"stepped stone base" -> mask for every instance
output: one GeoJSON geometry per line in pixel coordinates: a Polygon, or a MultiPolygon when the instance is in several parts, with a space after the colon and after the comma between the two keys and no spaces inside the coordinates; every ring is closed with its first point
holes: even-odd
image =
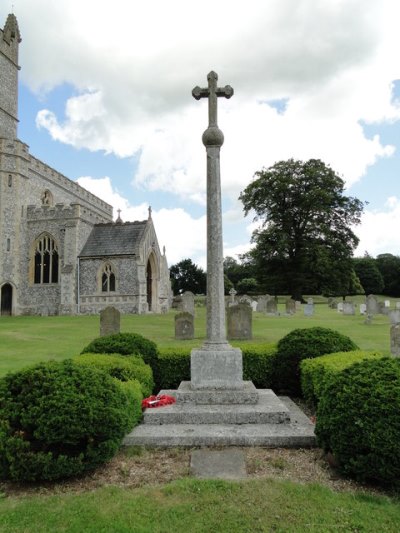
{"type": "Polygon", "coordinates": [[[169,390],[167,391],[161,391],[160,394],[167,394],[175,396],[178,404],[183,403],[190,403],[211,405],[218,404],[256,404],[259,399],[259,392],[255,387],[253,383],[249,381],[242,381],[240,389],[225,389],[221,390],[211,389],[194,389],[191,382],[184,380],[176,391],[169,390]]]}
{"type": "Polygon", "coordinates": [[[168,447],[229,446],[301,447],[311,447],[316,445],[315,441],[314,426],[302,411],[287,397],[276,397],[272,391],[259,389],[260,401],[258,405],[218,405],[208,406],[179,404],[146,410],[145,417],[145,422],[136,427],[132,432],[124,438],[123,446],[168,447]],[[264,405],[269,401],[276,403],[278,411],[273,408],[269,409],[264,405]],[[261,422],[261,420],[267,420],[270,416],[270,422],[261,422]],[[161,414],[163,410],[168,410],[166,415],[161,414]]]}

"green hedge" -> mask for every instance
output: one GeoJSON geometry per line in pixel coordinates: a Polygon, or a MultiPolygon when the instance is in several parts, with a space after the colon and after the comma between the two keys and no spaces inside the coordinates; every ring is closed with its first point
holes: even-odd
{"type": "Polygon", "coordinates": [[[111,459],[118,449],[125,434],[132,429],[137,417],[132,406],[133,397],[131,392],[128,396],[117,381],[105,373],[94,369],[76,365],[71,359],[60,362],[45,362],[6,376],[0,380],[0,477],[20,481],[53,480],[78,475],[91,470],[111,459]]]}
{"type": "Polygon", "coordinates": [[[380,352],[372,351],[355,350],[357,351],[332,353],[312,359],[306,359],[302,361],[300,366],[301,372],[301,382],[303,397],[309,405],[317,405],[323,391],[334,375],[348,367],[363,360],[381,358],[385,356],[380,352]]]}
{"type": "Polygon", "coordinates": [[[400,434],[400,359],[387,357],[366,360],[355,364],[337,373],[323,390],[318,406],[315,432],[319,445],[327,452],[331,452],[336,460],[340,471],[362,481],[372,481],[390,485],[400,486],[400,456],[399,452],[400,434]]]}
{"type": "Polygon", "coordinates": [[[120,333],[99,337],[95,339],[82,350],[81,354],[88,353],[102,353],[126,355],[140,355],[146,363],[152,367],[154,375],[156,374],[157,357],[158,353],[157,345],[152,341],[139,334],[133,333],[120,333]]]}
{"type": "Polygon", "coordinates": [[[98,369],[104,371],[112,377],[124,382],[131,380],[138,380],[141,385],[143,396],[146,397],[152,394],[154,387],[154,383],[152,370],[150,366],[146,364],[140,356],[132,356],[128,357],[117,354],[96,354],[84,353],[73,358],[74,363],[98,369]]]}
{"type": "Polygon", "coordinates": [[[130,407],[131,414],[133,422],[132,428],[136,426],[140,422],[142,418],[142,409],[141,404],[143,397],[142,386],[140,382],[136,380],[132,380],[124,381],[117,380],[119,385],[122,389],[125,395],[127,396],[130,407]]]}
{"type": "Polygon", "coordinates": [[[275,385],[278,390],[283,390],[287,393],[297,396],[301,395],[300,368],[300,363],[303,359],[310,358],[315,358],[325,354],[332,353],[357,350],[358,346],[348,337],[334,330],[328,328],[316,327],[311,328],[295,329],[278,341],[277,348],[278,352],[275,363],[275,385]]]}
{"type": "Polygon", "coordinates": [[[270,344],[246,344],[241,347],[243,355],[243,379],[252,381],[257,388],[273,388],[274,384],[275,366],[277,354],[277,346],[274,342],[270,344]]]}
{"type": "MultiPolygon", "coordinates": [[[[276,355],[276,344],[246,344],[241,347],[243,355],[243,379],[250,380],[259,388],[270,388],[273,383],[274,363],[276,355]]],[[[190,350],[184,347],[180,348],[170,347],[172,348],[160,348],[158,359],[158,371],[159,379],[157,382],[157,389],[173,389],[178,387],[181,381],[190,381],[190,350]]]]}

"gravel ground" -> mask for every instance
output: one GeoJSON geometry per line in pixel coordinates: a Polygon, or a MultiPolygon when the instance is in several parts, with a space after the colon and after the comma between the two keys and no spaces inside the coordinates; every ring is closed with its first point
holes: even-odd
{"type": "MultiPolygon", "coordinates": [[[[1,483],[0,492],[4,496],[23,497],[27,495],[90,491],[101,487],[110,485],[131,488],[152,485],[163,484],[190,475],[190,449],[157,449],[127,448],[121,450],[108,464],[92,473],[80,478],[59,482],[35,484],[1,483]]],[[[275,449],[256,447],[252,448],[241,448],[245,455],[248,478],[268,478],[286,480],[302,483],[317,483],[327,486],[336,491],[355,491],[360,490],[380,494],[389,494],[378,488],[360,484],[342,477],[330,466],[320,449],[275,449]]]]}

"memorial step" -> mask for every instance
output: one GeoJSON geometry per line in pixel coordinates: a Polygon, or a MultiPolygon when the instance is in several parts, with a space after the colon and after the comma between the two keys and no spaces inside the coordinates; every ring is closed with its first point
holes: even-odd
{"type": "MultiPolygon", "coordinates": [[[[143,423],[156,425],[167,424],[278,424],[290,422],[290,412],[287,406],[275,395],[273,391],[268,389],[258,391],[259,400],[257,404],[240,404],[222,405],[214,404],[208,405],[188,403],[178,403],[164,407],[145,409],[143,423]]],[[[166,390],[159,393],[171,395],[177,391],[170,391],[166,390]]]]}
{"type": "Polygon", "coordinates": [[[314,430],[314,425],[306,415],[287,397],[280,397],[281,401],[287,406],[290,412],[290,423],[250,424],[165,424],[159,425],[143,423],[134,428],[124,439],[123,446],[169,447],[229,446],[254,446],[277,447],[312,447],[316,445],[314,430]]]}

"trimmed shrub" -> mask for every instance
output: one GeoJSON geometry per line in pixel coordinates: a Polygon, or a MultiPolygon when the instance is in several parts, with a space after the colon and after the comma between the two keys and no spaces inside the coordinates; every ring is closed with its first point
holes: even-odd
{"type": "Polygon", "coordinates": [[[158,390],[165,389],[176,389],[182,381],[190,381],[190,350],[184,347],[180,348],[170,347],[166,348],[160,348],[158,359],[158,377],[157,386],[158,390]]]}
{"type": "Polygon", "coordinates": [[[318,443],[325,451],[332,452],[341,472],[362,481],[371,481],[400,486],[400,457],[399,453],[400,431],[400,360],[388,357],[381,359],[364,361],[353,365],[337,374],[323,391],[318,407],[317,414],[316,432],[318,443]]]}
{"type": "Polygon", "coordinates": [[[93,469],[111,459],[118,449],[125,434],[132,428],[136,418],[132,405],[132,394],[128,396],[118,382],[103,372],[74,364],[70,359],[62,362],[46,362],[6,376],[0,380],[0,477],[20,481],[52,480],[79,475],[93,469]]]}
{"type": "Polygon", "coordinates": [[[276,359],[274,383],[276,389],[283,390],[288,393],[297,396],[301,396],[300,369],[300,363],[303,359],[318,357],[325,354],[339,352],[357,350],[358,346],[348,337],[328,328],[314,327],[313,328],[295,329],[279,341],[277,347],[278,351],[276,359]]]}
{"type": "Polygon", "coordinates": [[[152,394],[154,386],[153,374],[150,366],[145,363],[141,357],[132,356],[128,357],[117,354],[94,354],[87,353],[74,357],[73,360],[76,364],[96,368],[105,372],[111,376],[123,382],[131,380],[136,380],[140,382],[143,396],[146,397],[152,394]]]}
{"type": "Polygon", "coordinates": [[[309,405],[317,405],[323,390],[331,380],[333,376],[354,364],[363,360],[370,359],[383,358],[384,356],[381,352],[357,350],[358,351],[341,352],[329,354],[312,359],[306,359],[302,361],[300,365],[301,375],[301,382],[303,397],[309,405]]]}
{"type": "Polygon", "coordinates": [[[142,417],[142,409],[141,404],[143,397],[142,386],[140,382],[136,380],[120,381],[118,379],[118,383],[127,397],[129,404],[129,408],[131,412],[133,423],[132,427],[134,427],[141,421],[142,417]]]}
{"type": "Polygon", "coordinates": [[[157,345],[152,341],[136,333],[118,333],[96,338],[83,349],[81,354],[88,353],[97,353],[118,354],[127,356],[134,355],[139,355],[143,358],[144,362],[148,364],[152,367],[154,375],[156,374],[156,369],[158,352],[157,345]]]}
{"type": "MultiPolygon", "coordinates": [[[[243,355],[243,379],[252,381],[258,388],[270,388],[272,383],[274,363],[276,355],[276,344],[246,344],[241,347],[243,355]]],[[[157,389],[166,389],[177,388],[181,381],[190,381],[190,350],[185,347],[180,348],[172,347],[170,348],[160,348],[158,362],[159,380],[157,383],[157,389]]]]}
{"type": "Polygon", "coordinates": [[[277,344],[246,344],[241,347],[243,355],[243,379],[252,381],[257,388],[270,388],[273,386],[275,361],[277,354],[277,344]]]}

